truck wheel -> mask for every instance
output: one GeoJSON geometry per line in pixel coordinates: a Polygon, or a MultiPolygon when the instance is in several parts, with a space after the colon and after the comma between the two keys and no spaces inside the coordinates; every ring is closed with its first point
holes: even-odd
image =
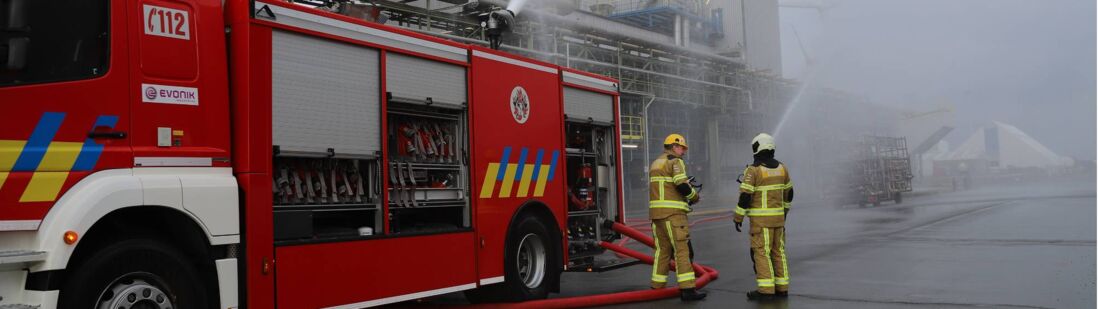
{"type": "Polygon", "coordinates": [[[896,204],[901,204],[902,202],[902,197],[901,192],[897,192],[896,191],[894,200],[896,204]]]}
{"type": "Polygon", "coordinates": [[[160,309],[183,308],[201,308],[209,305],[203,283],[195,266],[178,250],[168,246],[157,240],[139,238],[126,240],[110,245],[96,252],[84,263],[77,268],[60,292],[59,308],[153,308],[160,309]]]}
{"type": "Polygon", "coordinates": [[[552,261],[554,254],[549,250],[554,250],[554,242],[548,229],[537,217],[527,216],[517,223],[508,238],[507,250],[505,258],[505,283],[507,287],[509,300],[520,301],[535,299],[543,299],[548,297],[550,276],[560,276],[559,263],[552,261]]]}
{"type": "Polygon", "coordinates": [[[512,301],[521,301],[547,298],[551,282],[558,282],[560,274],[560,263],[555,260],[556,253],[551,251],[561,247],[552,238],[546,225],[533,216],[526,216],[516,223],[507,237],[508,242],[505,246],[505,257],[504,262],[505,282],[497,284],[486,286],[473,290],[467,290],[464,294],[471,303],[482,303],[512,301]]]}

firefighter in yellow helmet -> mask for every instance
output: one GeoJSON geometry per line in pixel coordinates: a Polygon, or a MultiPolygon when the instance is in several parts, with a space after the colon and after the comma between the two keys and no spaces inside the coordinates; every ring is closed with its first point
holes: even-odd
{"type": "Polygon", "coordinates": [[[685,138],[679,134],[670,134],[665,140],[664,145],[665,151],[651,163],[649,173],[650,180],[649,193],[649,206],[655,243],[655,257],[651,279],[651,287],[655,289],[664,288],[666,285],[671,257],[674,257],[676,277],[682,301],[692,301],[704,299],[707,295],[695,289],[695,274],[690,260],[689,237],[687,214],[690,210],[689,206],[699,201],[699,195],[696,189],[690,185],[685,164],[682,157],[688,148],[685,138]]]}
{"type": "Polygon", "coordinates": [[[756,274],[757,290],[747,293],[748,298],[754,300],[765,300],[788,296],[789,272],[785,249],[785,221],[793,196],[793,189],[791,179],[785,165],[774,159],[775,146],[773,139],[770,135],[763,133],[756,136],[752,141],[752,150],[754,154],[754,162],[745,169],[740,187],[740,196],[734,217],[736,231],[740,232],[744,216],[751,218],[749,230],[752,257],[756,274]]]}

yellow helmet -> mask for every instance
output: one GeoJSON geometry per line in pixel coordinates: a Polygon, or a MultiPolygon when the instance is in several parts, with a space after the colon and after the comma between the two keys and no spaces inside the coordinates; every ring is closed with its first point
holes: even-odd
{"type": "Polygon", "coordinates": [[[753,153],[757,155],[760,151],[767,150],[774,150],[775,146],[773,138],[769,134],[761,133],[752,139],[752,145],[753,153]]]}
{"type": "Polygon", "coordinates": [[[688,148],[685,138],[682,135],[675,133],[669,135],[665,138],[664,145],[672,145],[676,144],[681,146],[685,148],[688,148]]]}

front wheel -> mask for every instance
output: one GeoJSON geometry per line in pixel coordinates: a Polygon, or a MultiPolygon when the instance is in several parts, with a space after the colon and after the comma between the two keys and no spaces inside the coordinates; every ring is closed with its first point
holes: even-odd
{"type": "Polygon", "coordinates": [[[59,308],[132,309],[142,308],[159,309],[186,308],[202,308],[209,305],[203,283],[195,266],[178,250],[152,239],[128,239],[108,246],[98,251],[77,268],[60,292],[59,308]]]}

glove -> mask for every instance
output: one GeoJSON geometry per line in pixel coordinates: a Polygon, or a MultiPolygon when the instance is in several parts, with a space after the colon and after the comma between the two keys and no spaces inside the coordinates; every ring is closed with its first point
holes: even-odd
{"type": "Polygon", "coordinates": [[[741,230],[742,222],[734,222],[736,231],[738,232],[742,232],[741,230]]]}

